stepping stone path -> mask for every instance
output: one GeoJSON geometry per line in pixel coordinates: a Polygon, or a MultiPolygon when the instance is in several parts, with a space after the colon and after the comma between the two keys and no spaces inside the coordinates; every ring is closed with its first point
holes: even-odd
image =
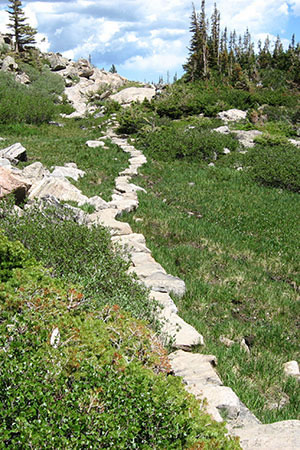
{"type": "Polygon", "coordinates": [[[130,154],[129,167],[121,172],[116,180],[112,201],[107,203],[107,209],[89,215],[90,223],[103,225],[110,229],[112,242],[126,249],[131,261],[130,273],[135,273],[143,284],[150,289],[150,298],[161,304],[161,310],[158,317],[162,324],[163,333],[172,339],[172,346],[177,350],[169,355],[173,374],[181,376],[188,392],[192,393],[206,405],[207,412],[217,421],[223,421],[222,414],[226,417],[228,431],[232,435],[240,437],[241,447],[246,450],[270,450],[279,449],[292,450],[299,448],[300,438],[300,421],[296,420],[279,422],[275,424],[263,425],[259,421],[239,399],[231,388],[224,386],[215,369],[217,361],[215,356],[189,352],[194,345],[204,345],[203,337],[191,326],[178,316],[177,308],[169,294],[173,294],[181,298],[185,293],[185,285],[184,281],[167,273],[161,265],[154,260],[142,234],[134,233],[129,224],[117,220],[123,213],[135,210],[138,206],[138,191],[147,192],[142,188],[130,182],[131,178],[138,173],[138,169],[147,162],[146,157],[133,146],[128,144],[127,139],[116,136],[111,128],[103,139],[109,138],[125,152],[130,154]]]}
{"type": "MultiPolygon", "coordinates": [[[[138,169],[147,162],[147,158],[124,138],[119,138],[111,128],[106,136],[94,142],[109,139],[130,155],[128,168],[120,172],[115,182],[115,189],[110,202],[106,202],[97,196],[90,198],[86,197],[67,180],[66,176],[76,178],[84,175],[73,162],[61,167],[56,167],[51,175],[38,161],[22,170],[11,168],[12,174],[25,177],[31,187],[29,194],[30,199],[44,199],[60,208],[59,200],[75,200],[80,204],[88,203],[95,206],[96,212],[87,215],[77,208],[69,207],[78,212],[80,221],[89,225],[102,225],[109,228],[112,242],[118,246],[124,247],[131,260],[130,273],[135,273],[140,281],[150,289],[150,298],[162,306],[157,317],[161,321],[163,334],[170,339],[175,351],[169,355],[171,365],[174,375],[181,376],[188,392],[196,396],[205,406],[209,414],[217,421],[222,421],[222,415],[226,417],[228,431],[232,435],[240,437],[241,447],[246,450],[270,450],[278,449],[292,450],[300,448],[300,420],[291,420],[263,426],[240,400],[231,388],[224,386],[215,369],[217,361],[215,356],[189,352],[195,346],[204,344],[203,337],[193,327],[178,316],[176,306],[170,294],[180,297],[185,294],[185,284],[183,280],[166,273],[165,269],[154,260],[142,234],[134,233],[129,224],[117,220],[123,213],[135,210],[139,205],[137,192],[145,190],[131,182],[131,178],[138,173],[138,169]]],[[[10,155],[11,147],[6,152],[5,157],[9,156],[15,159],[16,155],[10,155]]],[[[13,149],[21,150],[18,143],[13,149]]],[[[7,164],[3,154],[2,161],[7,164]]],[[[2,171],[9,170],[2,167],[2,171]]]]}

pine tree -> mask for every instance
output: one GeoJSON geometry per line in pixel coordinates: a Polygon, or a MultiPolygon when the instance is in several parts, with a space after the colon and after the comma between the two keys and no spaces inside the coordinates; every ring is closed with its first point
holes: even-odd
{"type": "Polygon", "coordinates": [[[35,37],[37,30],[33,28],[27,23],[27,19],[24,12],[22,8],[22,4],[21,0],[10,0],[10,4],[8,6],[9,10],[7,11],[9,15],[9,22],[8,27],[12,29],[14,34],[15,42],[15,51],[18,52],[24,51],[26,46],[30,46],[36,43],[35,37]]]}
{"type": "Polygon", "coordinates": [[[114,64],[113,63],[109,71],[109,72],[114,74],[117,73],[117,70],[114,64]]]}
{"type": "Polygon", "coordinates": [[[192,37],[190,43],[189,51],[189,55],[187,63],[183,67],[187,74],[189,80],[193,81],[199,77],[200,67],[200,59],[199,55],[201,43],[200,29],[199,24],[198,16],[196,12],[194,4],[193,3],[193,8],[191,18],[190,32],[192,33],[192,37]]]}
{"type": "Polygon", "coordinates": [[[220,64],[220,56],[219,52],[220,48],[220,15],[215,2],[214,7],[214,11],[211,17],[211,35],[209,41],[209,53],[210,67],[218,69],[220,64]]]}

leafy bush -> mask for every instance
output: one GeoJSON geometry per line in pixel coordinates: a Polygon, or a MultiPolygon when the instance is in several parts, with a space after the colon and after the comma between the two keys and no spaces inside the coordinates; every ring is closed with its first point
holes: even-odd
{"type": "Polygon", "coordinates": [[[0,220],[0,226],[6,229],[8,236],[12,239],[18,239],[28,248],[37,260],[42,262],[44,266],[53,268],[54,274],[70,282],[84,286],[83,291],[89,307],[101,307],[107,304],[119,304],[125,311],[130,311],[132,315],[154,322],[152,307],[149,300],[145,289],[126,273],[129,264],[116,254],[111,244],[109,232],[102,227],[89,228],[84,225],[78,225],[73,219],[72,215],[63,219],[58,211],[52,208],[45,210],[41,213],[38,208],[31,208],[25,211],[23,216],[17,219],[14,214],[10,213],[10,206],[5,203],[1,206],[4,211],[0,220]]]}
{"type": "Polygon", "coordinates": [[[0,282],[7,281],[12,275],[12,270],[16,268],[21,268],[31,266],[36,262],[31,258],[30,259],[29,251],[25,249],[23,245],[19,242],[12,243],[4,234],[2,230],[0,230],[0,282]]]}
{"type": "Polygon", "coordinates": [[[171,126],[163,128],[139,138],[139,142],[145,151],[156,159],[165,160],[184,159],[200,161],[203,160],[210,160],[222,154],[225,147],[235,150],[238,145],[237,140],[230,135],[223,135],[219,133],[196,127],[183,127],[177,124],[172,124],[171,126]]]}
{"type": "Polygon", "coordinates": [[[258,145],[249,153],[248,160],[251,166],[250,171],[251,176],[258,182],[268,186],[287,189],[296,192],[300,192],[300,160],[299,151],[292,145],[278,145],[268,146],[258,145]]]}
{"type": "MultiPolygon", "coordinates": [[[[85,299],[79,288],[50,277],[46,270],[38,267],[12,269],[10,280],[0,284],[0,359],[1,373],[0,384],[1,394],[0,431],[3,445],[7,448],[40,448],[45,447],[61,449],[68,448],[187,448],[194,446],[208,448],[239,449],[237,442],[226,437],[224,425],[213,422],[210,417],[202,412],[197,401],[185,391],[180,379],[167,375],[169,366],[166,354],[152,332],[141,322],[124,313],[116,306],[88,312],[83,307],[85,299]]],[[[10,248],[17,251],[22,250],[19,243],[11,243],[10,248]]]]}

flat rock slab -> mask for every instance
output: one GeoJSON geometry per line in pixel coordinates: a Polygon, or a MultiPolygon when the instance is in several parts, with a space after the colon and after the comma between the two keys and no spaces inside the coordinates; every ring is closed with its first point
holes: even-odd
{"type": "Polygon", "coordinates": [[[20,143],[16,143],[4,149],[0,150],[0,156],[1,158],[5,158],[14,163],[15,163],[19,161],[27,161],[27,155],[25,147],[23,147],[20,143]]]}
{"type": "Polygon", "coordinates": [[[41,162],[36,162],[34,163],[29,165],[25,167],[22,171],[22,175],[26,178],[33,179],[37,181],[41,180],[44,176],[49,175],[49,170],[45,169],[41,162]]]}
{"type": "Polygon", "coordinates": [[[177,277],[161,272],[155,272],[143,280],[144,284],[148,287],[155,291],[162,292],[172,293],[178,297],[182,297],[185,293],[186,289],[184,281],[177,277]]]}
{"type": "Polygon", "coordinates": [[[104,147],[105,147],[105,143],[102,141],[90,140],[86,142],[86,145],[91,148],[104,147]]]}
{"type": "Polygon", "coordinates": [[[146,246],[146,242],[144,236],[141,234],[135,233],[133,233],[129,235],[120,236],[116,236],[112,237],[112,242],[117,244],[123,247],[125,247],[130,254],[140,252],[147,253],[151,253],[149,249],[146,246]]]}
{"type": "Polygon", "coordinates": [[[109,228],[111,235],[114,236],[127,235],[132,233],[132,230],[129,224],[117,221],[115,218],[118,210],[109,208],[89,215],[89,220],[90,224],[101,225],[109,228]]]}
{"type": "Polygon", "coordinates": [[[194,345],[204,345],[203,336],[198,333],[191,325],[186,323],[183,319],[173,312],[171,308],[165,308],[159,313],[159,317],[162,323],[162,332],[174,340],[171,343],[174,348],[177,348],[187,350],[191,349],[194,345]]]}
{"type": "Polygon", "coordinates": [[[240,445],[245,450],[296,450],[300,448],[300,420],[288,420],[270,424],[251,426],[253,427],[237,428],[230,433],[240,437],[240,445]]]}
{"type": "Polygon", "coordinates": [[[168,308],[171,312],[176,314],[178,311],[178,310],[174,302],[170,296],[166,293],[151,291],[150,294],[150,298],[156,301],[164,308],[168,308]]]}
{"type": "Polygon", "coordinates": [[[57,177],[65,177],[74,179],[76,182],[80,178],[84,176],[86,172],[77,168],[72,167],[60,166],[55,166],[53,171],[50,176],[57,177]]]}
{"type": "Polygon", "coordinates": [[[4,167],[0,167],[0,198],[4,197],[10,194],[14,194],[17,202],[19,203],[23,201],[31,185],[28,181],[18,177],[14,176],[12,172],[8,169],[4,167]]]}
{"type": "Polygon", "coordinates": [[[88,203],[88,197],[82,195],[81,191],[71,184],[67,179],[61,178],[49,177],[45,177],[40,181],[33,185],[29,193],[29,199],[40,199],[48,195],[54,196],[61,201],[76,201],[80,205],[88,203]]]}

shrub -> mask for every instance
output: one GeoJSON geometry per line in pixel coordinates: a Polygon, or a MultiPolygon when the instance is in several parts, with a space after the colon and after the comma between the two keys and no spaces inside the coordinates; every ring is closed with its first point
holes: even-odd
{"type": "Polygon", "coordinates": [[[173,123],[171,126],[164,128],[152,133],[139,138],[139,143],[145,150],[148,153],[156,159],[164,160],[185,159],[198,161],[211,159],[221,155],[225,147],[235,150],[238,145],[237,140],[233,137],[208,130],[200,128],[184,127],[173,123]]]}
{"type": "Polygon", "coordinates": [[[12,275],[12,270],[16,268],[21,268],[31,266],[36,262],[30,257],[29,253],[20,242],[16,242],[12,243],[4,234],[2,230],[0,230],[0,282],[7,281],[12,275]]]}
{"type": "MultiPolygon", "coordinates": [[[[40,448],[45,447],[61,449],[70,448],[170,448],[178,449],[192,447],[234,449],[240,448],[236,441],[225,436],[224,425],[213,422],[209,416],[202,412],[196,399],[186,393],[179,378],[168,376],[169,367],[166,354],[151,331],[141,322],[132,318],[115,306],[88,312],[82,307],[85,300],[79,288],[50,277],[46,270],[35,266],[28,268],[13,268],[9,281],[0,284],[0,343],[1,347],[0,358],[1,371],[0,384],[1,394],[0,431],[3,445],[7,448],[40,448]]],[[[20,243],[10,243],[10,247],[21,251],[20,243]]]]}
{"type": "Polygon", "coordinates": [[[248,160],[251,166],[250,171],[251,176],[258,182],[268,186],[287,189],[292,191],[299,192],[300,190],[300,170],[299,172],[300,162],[299,151],[292,145],[277,145],[270,146],[257,145],[249,154],[248,160]]]}
{"type": "Polygon", "coordinates": [[[119,304],[125,311],[130,311],[132,315],[154,322],[153,312],[154,304],[149,304],[148,296],[145,289],[126,273],[129,263],[124,261],[114,250],[110,241],[109,231],[101,227],[95,227],[89,228],[84,225],[80,225],[75,222],[72,216],[62,218],[60,213],[53,208],[46,209],[41,213],[38,208],[31,208],[25,211],[23,216],[16,219],[15,215],[10,212],[10,206],[4,202],[2,207],[4,211],[0,220],[0,226],[6,229],[10,239],[19,239],[44,266],[53,268],[54,274],[69,282],[82,285],[84,294],[87,300],[87,307],[91,308],[95,307],[99,308],[107,304],[119,304]]]}

